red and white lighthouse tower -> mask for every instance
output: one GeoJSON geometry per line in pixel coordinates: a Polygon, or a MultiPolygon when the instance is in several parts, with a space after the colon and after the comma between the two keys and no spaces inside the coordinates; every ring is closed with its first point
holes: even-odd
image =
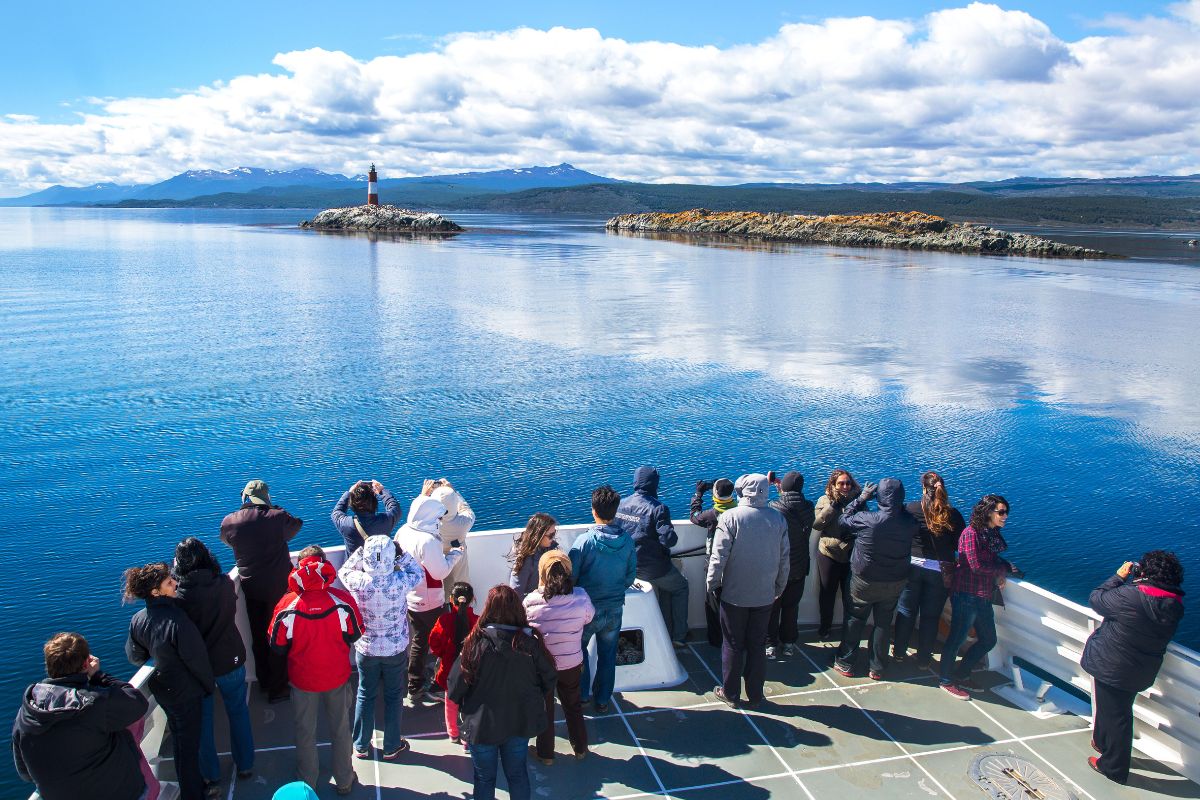
{"type": "Polygon", "coordinates": [[[368,175],[368,198],[367,205],[378,206],[379,202],[377,184],[377,175],[375,165],[372,163],[368,175]]]}

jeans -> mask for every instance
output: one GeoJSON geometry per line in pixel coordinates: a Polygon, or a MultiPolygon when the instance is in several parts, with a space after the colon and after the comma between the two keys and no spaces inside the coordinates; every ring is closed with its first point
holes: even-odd
{"type": "Polygon", "coordinates": [[[819,626],[819,634],[823,637],[831,631],[836,597],[840,590],[843,607],[843,624],[846,624],[850,605],[849,592],[850,564],[846,562],[838,562],[821,553],[817,553],[817,561],[819,584],[819,593],[818,597],[820,621],[819,626]]]}
{"type": "Polygon", "coordinates": [[[174,760],[181,800],[201,800],[204,795],[204,782],[201,774],[199,756],[202,722],[202,698],[171,705],[160,704],[165,712],[172,740],[174,760]]]}
{"type": "Polygon", "coordinates": [[[610,703],[615,681],[616,655],[623,614],[623,603],[621,606],[596,608],[594,617],[584,628],[582,634],[582,647],[584,655],[581,689],[582,703],[594,698],[596,705],[606,705],[610,703]],[[590,673],[590,660],[588,656],[588,645],[594,634],[597,641],[597,655],[596,674],[593,679],[590,673]]]}
{"type": "Polygon", "coordinates": [[[952,620],[949,634],[944,645],[940,667],[940,682],[945,685],[969,676],[972,669],[996,644],[997,638],[994,610],[989,599],[962,592],[956,592],[951,595],[952,620]],[[955,660],[972,627],[975,628],[977,640],[963,657],[955,672],[955,660]]]}
{"type": "MultiPolygon", "coordinates": [[[[575,754],[588,750],[588,737],[580,697],[580,684],[582,673],[582,664],[572,668],[558,671],[556,686],[558,698],[562,706],[567,730],[568,739],[575,754]]],[[[555,722],[555,706],[554,701],[555,691],[546,694],[546,728],[536,737],[536,747],[537,755],[542,758],[554,758],[555,722]]]]}
{"type": "MultiPolygon", "coordinates": [[[[215,679],[217,690],[221,695],[229,726],[232,755],[237,771],[251,770],[254,765],[254,744],[247,702],[246,670],[244,665],[215,679]]],[[[201,711],[200,770],[204,780],[212,782],[220,781],[220,770],[214,735],[214,695],[203,698],[201,711]]]]}
{"type": "Polygon", "coordinates": [[[318,786],[319,763],[316,737],[318,708],[323,706],[329,727],[331,746],[332,772],[337,786],[342,788],[351,787],[355,775],[351,756],[352,743],[349,719],[350,680],[340,686],[324,692],[308,692],[292,686],[292,701],[298,777],[315,790],[318,786]]]}
{"type": "Polygon", "coordinates": [[[723,638],[722,649],[722,686],[726,699],[736,701],[740,699],[744,679],[746,699],[753,703],[762,700],[766,666],[765,648],[770,614],[773,606],[747,607],[736,606],[722,601],[720,607],[723,638]]]}
{"type": "Polygon", "coordinates": [[[795,644],[798,640],[798,607],[804,592],[805,577],[788,581],[782,594],[773,604],[769,619],[767,637],[768,643],[773,645],[784,644],[795,644]]]}
{"type": "Polygon", "coordinates": [[[410,630],[410,643],[408,653],[408,694],[416,697],[424,688],[426,679],[425,667],[429,649],[428,641],[429,635],[440,616],[445,610],[444,606],[421,612],[407,611],[410,630]]]}
{"type": "Polygon", "coordinates": [[[1134,720],[1133,707],[1137,693],[1120,689],[1095,679],[1094,684],[1094,696],[1096,707],[1093,735],[1093,740],[1101,752],[1097,765],[1101,773],[1115,782],[1123,784],[1128,781],[1134,732],[1134,720]]]}
{"type": "Polygon", "coordinates": [[[375,727],[376,697],[381,681],[383,685],[384,707],[384,723],[383,750],[387,754],[401,745],[401,727],[408,655],[406,651],[390,656],[365,656],[355,649],[355,658],[359,679],[354,713],[353,734],[355,748],[361,752],[369,752],[375,727]]]}
{"type": "Polygon", "coordinates": [[[939,623],[948,595],[940,569],[934,570],[912,565],[908,582],[900,597],[895,624],[893,651],[897,656],[905,656],[914,626],[919,622],[917,658],[921,660],[931,658],[936,641],[939,623]]]}
{"type": "Polygon", "coordinates": [[[473,800],[494,800],[495,795],[498,761],[502,762],[507,781],[510,800],[530,800],[531,795],[530,782],[527,761],[528,738],[518,737],[511,738],[499,745],[471,743],[470,751],[474,772],[473,800]]]}
{"type": "Polygon", "coordinates": [[[868,617],[872,618],[874,627],[869,650],[869,669],[873,672],[882,673],[886,667],[891,637],[892,621],[900,595],[907,582],[906,580],[882,582],[867,581],[854,574],[850,584],[850,612],[845,634],[836,656],[836,666],[846,670],[852,670],[859,646],[862,640],[868,617]]]}
{"type": "Polygon", "coordinates": [[[663,576],[646,581],[654,587],[669,637],[674,642],[684,642],[688,632],[687,618],[688,614],[688,581],[674,565],[663,576]]]}

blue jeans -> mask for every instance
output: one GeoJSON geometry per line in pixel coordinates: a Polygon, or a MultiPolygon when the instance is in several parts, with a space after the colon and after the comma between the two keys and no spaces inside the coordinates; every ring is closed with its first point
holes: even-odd
{"type": "Polygon", "coordinates": [[[473,800],[494,800],[495,796],[498,761],[502,762],[507,781],[510,800],[530,800],[531,795],[530,782],[527,763],[528,738],[518,736],[511,738],[499,745],[491,745],[475,743],[470,743],[470,754],[472,759],[474,774],[473,800]]]}
{"type": "Polygon", "coordinates": [[[937,637],[939,622],[949,593],[945,587],[940,569],[929,569],[912,565],[908,583],[900,597],[895,624],[893,648],[897,656],[905,655],[914,628],[919,624],[917,659],[930,659],[937,637]]]}
{"type": "Polygon", "coordinates": [[[369,752],[375,728],[375,715],[376,697],[381,681],[383,685],[384,707],[384,721],[383,752],[388,753],[399,747],[402,740],[401,726],[407,677],[408,655],[406,650],[391,656],[365,656],[355,649],[355,658],[359,679],[356,699],[352,734],[355,748],[361,752],[369,752]]]}
{"type": "MultiPolygon", "coordinates": [[[[217,690],[221,695],[229,725],[232,756],[237,770],[244,771],[254,769],[254,744],[247,702],[248,687],[246,681],[246,671],[243,665],[215,679],[217,690]]],[[[201,710],[201,737],[199,753],[201,774],[205,781],[219,781],[221,773],[215,744],[214,729],[214,694],[203,698],[201,710]]]]}
{"type": "Polygon", "coordinates": [[[657,578],[648,580],[655,590],[660,608],[669,636],[673,642],[685,642],[688,631],[687,617],[688,613],[688,581],[673,564],[668,572],[657,578]]]}
{"type": "Polygon", "coordinates": [[[623,605],[615,607],[601,607],[596,609],[592,621],[585,625],[582,634],[582,646],[584,654],[581,688],[581,701],[586,702],[593,698],[597,705],[609,705],[614,688],[617,647],[622,623],[623,605]],[[593,681],[590,675],[590,660],[587,653],[588,646],[593,634],[597,640],[597,657],[596,674],[593,681]]]}
{"type": "Polygon", "coordinates": [[[952,619],[950,631],[944,646],[940,667],[940,680],[943,685],[968,677],[973,667],[995,646],[997,639],[994,611],[990,599],[962,592],[956,592],[951,595],[952,619]],[[957,654],[973,626],[975,629],[977,640],[963,657],[955,671],[955,663],[957,654]]]}

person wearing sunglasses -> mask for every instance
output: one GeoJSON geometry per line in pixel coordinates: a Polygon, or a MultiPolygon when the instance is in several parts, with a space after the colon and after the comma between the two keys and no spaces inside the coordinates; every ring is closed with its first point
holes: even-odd
{"type": "Polygon", "coordinates": [[[845,507],[859,495],[861,488],[849,472],[843,469],[835,469],[831,473],[822,496],[818,499],[815,508],[815,519],[811,529],[819,534],[817,561],[819,584],[819,636],[822,641],[830,640],[835,601],[840,590],[842,600],[844,629],[850,603],[849,590],[850,562],[853,539],[845,535],[841,519],[845,507]]]}
{"type": "Polygon", "coordinates": [[[1003,588],[1009,575],[1021,575],[1020,570],[999,555],[1008,548],[1002,532],[1008,520],[1010,505],[1003,496],[988,493],[973,508],[970,522],[960,537],[957,561],[951,592],[952,622],[942,653],[939,676],[941,688],[957,699],[970,700],[970,691],[980,691],[970,676],[974,666],[988,654],[998,641],[992,599],[995,590],[1003,588]],[[955,668],[958,653],[973,626],[977,639],[955,668]]]}
{"type": "Polygon", "coordinates": [[[558,549],[558,544],[556,540],[557,524],[555,518],[545,512],[538,512],[531,516],[522,532],[515,537],[509,558],[512,565],[509,577],[509,586],[523,599],[539,586],[539,566],[541,557],[547,552],[558,549]]]}

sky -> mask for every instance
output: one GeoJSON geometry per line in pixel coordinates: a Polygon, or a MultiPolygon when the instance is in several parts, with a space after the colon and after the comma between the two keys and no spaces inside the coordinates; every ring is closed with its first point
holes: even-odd
{"type": "Polygon", "coordinates": [[[192,169],[309,167],[357,175],[373,160],[388,178],[568,162],[592,172],[629,180],[733,183],[752,181],[818,182],[999,179],[1018,175],[1093,176],[1200,173],[1200,0],[1060,2],[754,2],[494,2],[422,3],[208,2],[201,6],[135,0],[114,5],[71,1],[6,6],[0,52],[0,196],[20,195],[54,184],[149,183],[192,169]]]}

